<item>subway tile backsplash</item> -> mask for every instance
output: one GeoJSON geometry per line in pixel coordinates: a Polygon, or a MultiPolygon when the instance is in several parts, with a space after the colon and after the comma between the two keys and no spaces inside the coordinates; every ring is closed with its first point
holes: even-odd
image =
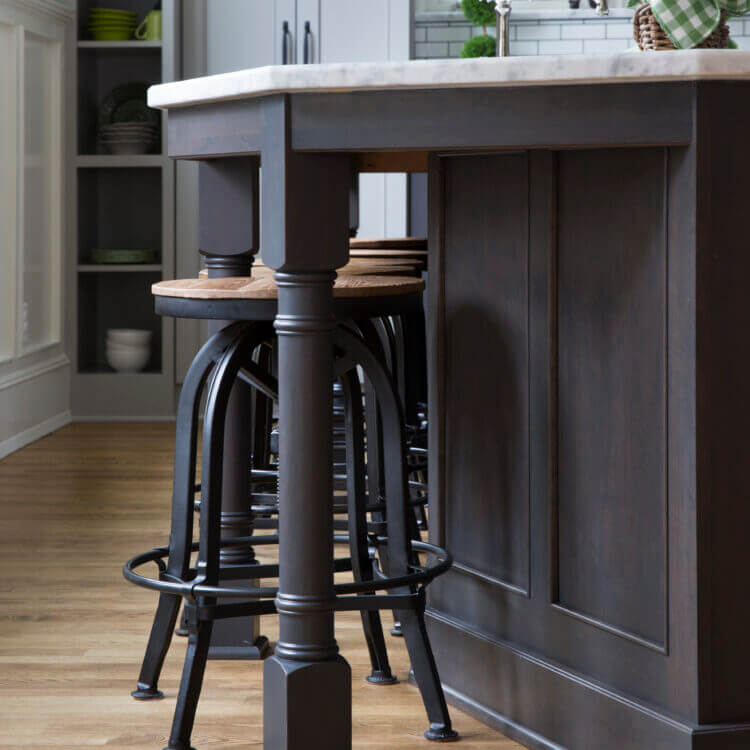
{"type": "MultiPolygon", "coordinates": [[[[522,3],[517,1],[512,8],[510,34],[512,55],[571,54],[589,53],[594,54],[622,52],[634,46],[632,30],[632,10],[613,8],[607,17],[597,17],[594,10],[534,10],[524,9],[522,3]]],[[[471,37],[482,33],[482,29],[471,25],[460,12],[417,13],[415,17],[414,50],[416,59],[459,57],[464,42],[471,37]]],[[[750,49],[750,16],[730,20],[731,37],[741,49],[750,49]]],[[[492,26],[487,32],[494,35],[495,30],[492,26]]],[[[588,0],[581,0],[582,5],[588,0]]]]}

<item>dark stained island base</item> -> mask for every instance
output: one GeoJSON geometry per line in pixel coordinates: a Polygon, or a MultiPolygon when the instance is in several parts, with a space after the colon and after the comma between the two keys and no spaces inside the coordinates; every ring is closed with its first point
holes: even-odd
{"type": "MultiPolygon", "coordinates": [[[[347,261],[348,185],[357,170],[429,172],[430,489],[432,541],[451,550],[457,565],[429,591],[429,631],[451,702],[530,747],[582,750],[745,750],[750,747],[750,597],[748,593],[750,506],[750,221],[750,53],[697,51],[630,55],[264,69],[152,88],[150,103],[169,110],[169,152],[174,158],[221,160],[260,155],[263,261],[290,274],[334,269],[347,261]]],[[[322,655],[307,688],[290,692],[274,679],[274,701],[301,701],[312,685],[345,696],[347,669],[333,669],[332,622],[315,610],[286,629],[286,652],[322,655]]],[[[315,486],[323,498],[329,485],[303,462],[282,491],[282,507],[301,508],[291,487],[315,486]]],[[[307,302],[302,287],[287,290],[286,308],[324,316],[328,291],[307,302]]],[[[281,550],[291,571],[322,564],[322,549],[281,550]]],[[[320,410],[302,416],[308,436],[328,426],[320,410]]],[[[315,594],[324,610],[327,583],[318,575],[315,594]]],[[[310,373],[288,374],[286,388],[301,386],[310,373]]],[[[325,358],[318,359],[315,382],[325,384],[325,358]]],[[[346,711],[335,727],[346,747],[346,711]]]]}

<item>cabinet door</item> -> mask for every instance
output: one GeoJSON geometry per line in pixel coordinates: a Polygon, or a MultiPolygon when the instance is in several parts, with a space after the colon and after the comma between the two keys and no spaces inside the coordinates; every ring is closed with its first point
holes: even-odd
{"type": "MultiPolygon", "coordinates": [[[[383,0],[377,3],[370,0],[297,0],[297,15],[298,59],[303,61],[306,47],[311,62],[329,63],[352,62],[384,62],[410,59],[410,0],[383,0]]],[[[358,233],[360,237],[401,237],[406,235],[406,177],[402,174],[367,174],[360,177],[360,217],[358,233]]]]}
{"type": "Polygon", "coordinates": [[[284,63],[284,48],[286,44],[288,50],[286,62],[293,62],[296,15],[295,0],[212,0],[208,5],[206,17],[206,40],[207,74],[214,74],[267,65],[284,63]],[[288,29],[285,41],[285,22],[288,29]]]}

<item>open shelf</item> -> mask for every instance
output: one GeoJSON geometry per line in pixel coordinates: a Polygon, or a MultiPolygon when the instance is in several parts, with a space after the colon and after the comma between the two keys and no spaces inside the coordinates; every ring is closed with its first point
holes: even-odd
{"type": "Polygon", "coordinates": [[[162,241],[162,170],[158,168],[130,170],[122,169],[99,168],[78,170],[78,237],[79,241],[78,264],[89,265],[91,250],[95,248],[128,249],[155,249],[161,258],[162,241]]]}
{"type": "Polygon", "coordinates": [[[115,372],[106,362],[105,346],[107,330],[111,328],[132,328],[153,331],[151,359],[142,372],[152,373],[161,371],[161,318],[155,314],[151,285],[161,279],[161,272],[136,271],[126,274],[114,274],[106,272],[96,272],[79,274],[79,301],[78,372],[115,372]]]}
{"type": "MultiPolygon", "coordinates": [[[[88,39],[90,35],[88,30],[89,18],[88,10],[91,8],[98,8],[103,6],[101,0],[78,0],[78,38],[83,41],[88,39]]],[[[150,10],[154,9],[154,0],[120,0],[113,6],[118,9],[137,13],[137,21],[140,22],[150,10]]],[[[146,43],[144,42],[137,42],[140,44],[146,43]]],[[[108,45],[114,42],[107,42],[108,45]]]]}
{"type": "MultiPolygon", "coordinates": [[[[155,84],[161,82],[161,56],[158,48],[141,47],[137,48],[101,48],[79,47],[78,54],[78,153],[82,155],[101,153],[97,143],[100,107],[112,90],[125,84],[136,83],[155,84]]],[[[154,152],[160,152],[160,142],[154,145],[154,152]]]]}

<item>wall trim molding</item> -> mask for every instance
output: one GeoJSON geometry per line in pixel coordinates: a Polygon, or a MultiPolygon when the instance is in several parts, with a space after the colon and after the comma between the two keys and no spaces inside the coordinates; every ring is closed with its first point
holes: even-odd
{"type": "Polygon", "coordinates": [[[72,421],[72,416],[70,410],[67,410],[27,429],[0,443],[0,459],[4,458],[14,452],[42,438],[68,424],[72,421]]]}
{"type": "Polygon", "coordinates": [[[48,373],[66,366],[70,366],[70,360],[63,352],[50,359],[45,360],[23,368],[19,370],[13,371],[4,376],[0,377],[0,391],[7,389],[29,380],[34,379],[48,373]]]}

